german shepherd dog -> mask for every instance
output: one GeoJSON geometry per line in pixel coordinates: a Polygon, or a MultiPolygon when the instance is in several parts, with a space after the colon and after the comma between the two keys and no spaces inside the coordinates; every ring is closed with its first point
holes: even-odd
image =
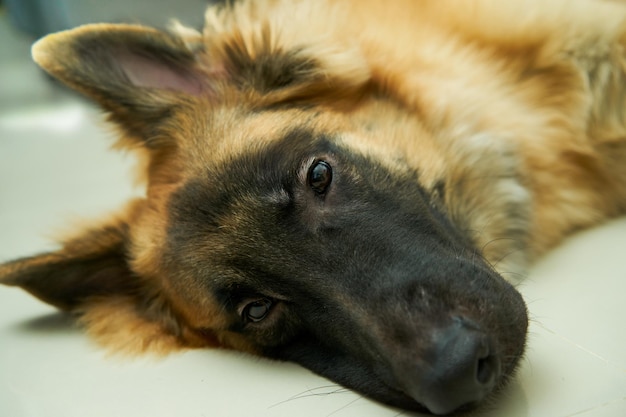
{"type": "Polygon", "coordinates": [[[46,37],[33,46],[34,60],[52,75],[99,103],[120,132],[119,146],[132,150],[145,160],[146,194],[110,218],[91,225],[66,241],[60,250],[6,263],[0,268],[1,283],[21,287],[47,303],[79,314],[87,332],[114,350],[167,352],[178,348],[221,346],[299,364],[381,402],[403,408],[447,414],[475,406],[510,380],[524,352],[528,318],[526,305],[509,280],[570,233],[626,212],[626,7],[609,1],[353,0],[244,0],[208,10],[202,33],[175,23],[168,32],[135,25],[90,25],[46,37]]]}

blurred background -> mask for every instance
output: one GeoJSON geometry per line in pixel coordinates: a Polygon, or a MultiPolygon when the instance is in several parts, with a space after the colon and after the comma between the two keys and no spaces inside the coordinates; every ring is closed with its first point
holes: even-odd
{"type": "Polygon", "coordinates": [[[89,23],[109,22],[114,23],[139,23],[161,28],[165,27],[171,18],[175,18],[187,26],[201,28],[205,9],[209,4],[221,2],[220,0],[81,0],[0,0],[0,62],[0,106],[16,107],[25,101],[39,100],[43,98],[41,93],[50,94],[49,88],[43,85],[45,79],[36,77],[37,68],[31,61],[29,51],[33,41],[47,34],[89,23]]]}
{"type": "Polygon", "coordinates": [[[165,23],[164,18],[175,17],[188,25],[200,28],[203,20],[203,11],[209,3],[216,3],[220,0],[112,0],[103,1],[95,0],[3,0],[8,13],[9,19],[16,27],[36,37],[88,23],[104,22],[125,23],[142,23],[158,27],[163,27],[165,23]]]}
{"type": "Polygon", "coordinates": [[[98,109],[86,99],[61,85],[36,66],[29,55],[32,42],[47,34],[88,23],[102,22],[123,23],[139,23],[162,28],[174,17],[187,26],[201,28],[205,9],[210,4],[218,1],[190,0],[0,0],[0,261],[48,249],[54,246],[50,237],[59,231],[58,225],[76,217],[77,213],[88,218],[100,215],[116,208],[130,196],[142,192],[133,188],[128,179],[132,176],[132,162],[122,154],[108,151],[114,138],[98,109]]]}

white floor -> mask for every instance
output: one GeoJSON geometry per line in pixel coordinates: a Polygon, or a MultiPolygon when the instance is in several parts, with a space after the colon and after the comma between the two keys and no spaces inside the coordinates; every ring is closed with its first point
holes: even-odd
{"type": "MultiPolygon", "coordinates": [[[[74,326],[71,320],[19,290],[0,287],[0,417],[168,416],[285,416],[388,417],[412,414],[378,405],[292,364],[275,363],[218,350],[191,351],[161,359],[148,358],[129,360],[107,357],[74,326]]],[[[507,417],[613,417],[626,416],[626,218],[576,236],[537,265],[521,286],[532,315],[528,353],[516,382],[489,410],[483,410],[476,416],[507,417]]],[[[30,41],[12,32],[0,14],[0,212],[0,262],[55,247],[47,237],[78,217],[103,214],[137,191],[131,188],[128,179],[133,162],[107,150],[112,137],[104,130],[96,111],[74,96],[54,87],[31,65],[27,54],[30,41]]]]}

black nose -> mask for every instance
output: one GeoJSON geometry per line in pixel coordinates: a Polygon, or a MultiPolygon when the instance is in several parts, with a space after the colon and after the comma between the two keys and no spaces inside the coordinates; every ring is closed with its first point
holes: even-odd
{"type": "Polygon", "coordinates": [[[475,403],[481,400],[493,389],[501,371],[501,365],[499,357],[495,354],[491,338],[481,331],[470,321],[457,317],[452,324],[434,333],[431,353],[420,373],[419,383],[411,389],[411,395],[434,414],[442,415],[451,413],[461,407],[475,403]]]}

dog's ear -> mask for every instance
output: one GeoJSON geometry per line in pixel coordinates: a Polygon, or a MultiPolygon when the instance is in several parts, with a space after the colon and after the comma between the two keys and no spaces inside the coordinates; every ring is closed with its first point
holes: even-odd
{"type": "Polygon", "coordinates": [[[213,344],[209,339],[200,337],[185,327],[172,311],[168,301],[163,296],[156,283],[133,273],[129,265],[128,243],[128,226],[124,221],[116,220],[108,224],[86,230],[76,237],[65,242],[60,250],[16,260],[0,266],[0,284],[20,287],[42,300],[63,310],[79,314],[88,332],[102,344],[116,351],[135,353],[147,350],[163,352],[183,347],[213,344]]]}
{"type": "Polygon", "coordinates": [[[155,126],[162,122],[176,104],[195,96],[199,96],[207,92],[209,88],[195,54],[181,38],[155,29],[133,25],[94,24],[46,36],[33,45],[32,54],[35,61],[44,69],[52,75],[73,88],[97,101],[126,132],[133,137],[144,139],[149,138],[155,126]]]}
{"type": "Polygon", "coordinates": [[[42,300],[63,310],[74,310],[87,300],[94,297],[104,297],[117,294],[129,294],[137,291],[140,284],[129,268],[126,258],[126,241],[127,227],[125,223],[119,222],[85,231],[79,236],[65,242],[60,250],[15,260],[0,266],[0,283],[20,287],[42,300]]]}

